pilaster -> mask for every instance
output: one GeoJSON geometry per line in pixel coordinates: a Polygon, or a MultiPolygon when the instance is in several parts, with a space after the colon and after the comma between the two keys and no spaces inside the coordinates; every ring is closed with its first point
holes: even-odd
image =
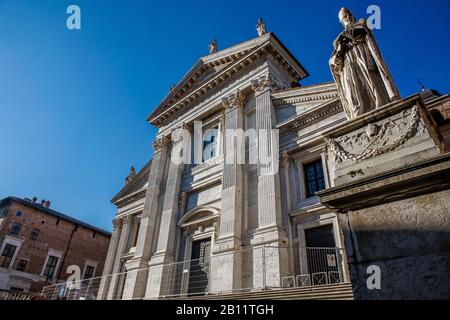
{"type": "Polygon", "coordinates": [[[273,130],[273,125],[276,121],[276,117],[271,98],[271,90],[277,87],[276,81],[272,78],[271,74],[267,74],[252,82],[252,87],[255,92],[256,108],[256,127],[258,134],[258,228],[255,232],[251,242],[253,246],[264,245],[266,250],[260,250],[264,255],[260,258],[255,257],[254,262],[254,270],[263,270],[266,279],[254,276],[254,287],[256,288],[264,286],[279,285],[282,277],[287,274],[288,264],[288,257],[286,245],[287,240],[282,222],[280,179],[278,171],[279,167],[279,149],[277,132],[273,130]]]}
{"type": "Polygon", "coordinates": [[[107,294],[107,288],[109,288],[111,277],[110,275],[112,272],[116,255],[117,253],[117,249],[120,237],[121,227],[121,219],[116,217],[113,221],[113,230],[111,238],[108,249],[107,257],[106,258],[101,281],[97,297],[98,300],[102,300],[106,298],[107,294]]]}
{"type": "Polygon", "coordinates": [[[214,255],[212,263],[213,271],[210,287],[212,292],[224,292],[233,290],[242,286],[242,274],[241,231],[243,198],[242,200],[243,166],[245,159],[245,153],[243,135],[243,126],[244,122],[243,113],[243,109],[245,102],[245,95],[239,90],[222,99],[222,102],[226,109],[224,125],[224,163],[222,189],[222,208],[220,224],[220,235],[214,245],[213,250],[214,255]]]}
{"type": "Polygon", "coordinates": [[[135,253],[133,258],[126,263],[127,276],[123,295],[123,299],[127,299],[140,298],[144,296],[148,274],[148,264],[153,246],[154,239],[159,201],[160,189],[160,185],[164,175],[164,170],[167,159],[167,152],[169,141],[167,137],[161,137],[153,142],[153,156],[148,183],[145,202],[139,230],[135,253]]]}
{"type": "Polygon", "coordinates": [[[174,262],[174,253],[175,237],[177,225],[177,216],[179,200],[180,183],[185,161],[187,143],[183,143],[186,137],[184,135],[187,129],[184,124],[172,132],[172,148],[165,192],[156,252],[153,255],[149,264],[149,274],[145,296],[147,298],[156,298],[161,295],[170,294],[170,287],[172,272],[167,268],[167,264],[174,262]]]}
{"type": "Polygon", "coordinates": [[[117,247],[117,251],[115,256],[114,263],[111,275],[110,283],[108,292],[107,297],[108,300],[119,299],[117,291],[120,278],[118,274],[122,268],[121,256],[125,252],[128,240],[130,228],[129,223],[129,216],[125,216],[121,218],[121,227],[120,236],[117,247]]]}

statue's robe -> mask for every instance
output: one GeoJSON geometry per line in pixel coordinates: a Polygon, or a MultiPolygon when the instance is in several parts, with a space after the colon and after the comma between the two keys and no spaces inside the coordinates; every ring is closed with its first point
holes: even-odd
{"type": "Polygon", "coordinates": [[[366,25],[366,21],[363,19],[352,25],[346,30],[341,33],[334,42],[334,50],[330,61],[330,65],[347,118],[352,119],[362,114],[384,105],[392,101],[399,99],[400,95],[388,69],[380,52],[372,32],[366,25]]]}

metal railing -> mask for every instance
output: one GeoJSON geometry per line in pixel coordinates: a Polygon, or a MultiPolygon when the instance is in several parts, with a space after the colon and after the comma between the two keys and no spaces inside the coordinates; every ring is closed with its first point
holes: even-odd
{"type": "Polygon", "coordinates": [[[27,293],[16,291],[0,290],[0,300],[32,300],[34,297],[34,295],[27,293]]]}
{"type": "Polygon", "coordinates": [[[42,298],[53,300],[86,300],[109,299],[170,299],[185,298],[202,295],[219,295],[227,293],[236,293],[265,290],[308,287],[342,283],[346,282],[343,248],[295,248],[295,261],[289,261],[288,254],[289,247],[282,247],[266,245],[262,245],[234,252],[212,254],[205,258],[152,266],[148,268],[119,273],[68,283],[61,283],[45,287],[42,292],[42,298]],[[230,286],[233,281],[230,277],[231,272],[226,272],[235,266],[239,266],[239,278],[238,285],[230,286]]]}

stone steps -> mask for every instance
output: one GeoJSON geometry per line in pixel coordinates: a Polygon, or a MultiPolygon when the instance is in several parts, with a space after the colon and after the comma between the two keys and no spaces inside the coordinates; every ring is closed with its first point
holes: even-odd
{"type": "Polygon", "coordinates": [[[327,285],[303,288],[270,289],[263,291],[247,292],[215,295],[188,297],[182,299],[195,300],[261,300],[265,299],[274,300],[353,300],[353,295],[351,283],[345,283],[343,284],[339,284],[327,285]]]}

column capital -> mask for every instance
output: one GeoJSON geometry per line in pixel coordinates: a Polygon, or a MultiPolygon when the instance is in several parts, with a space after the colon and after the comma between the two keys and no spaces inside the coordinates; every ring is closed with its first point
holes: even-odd
{"type": "Polygon", "coordinates": [[[286,150],[284,150],[281,154],[281,163],[284,168],[288,170],[289,170],[291,162],[290,161],[291,157],[290,156],[286,150]]]}
{"type": "Polygon", "coordinates": [[[252,90],[257,94],[261,93],[267,90],[273,91],[281,89],[281,87],[276,79],[269,73],[267,74],[262,76],[256,79],[251,82],[252,86],[252,90]]]}
{"type": "Polygon", "coordinates": [[[223,105],[228,109],[241,108],[244,106],[245,100],[245,95],[238,89],[237,91],[223,98],[222,101],[223,105]]]}
{"type": "Polygon", "coordinates": [[[122,218],[120,217],[118,217],[112,220],[113,225],[113,229],[115,230],[121,227],[122,225],[122,218]]]}
{"type": "Polygon", "coordinates": [[[162,137],[153,141],[153,149],[154,153],[158,152],[164,147],[168,145],[170,141],[171,140],[166,137],[162,137]]]}
{"type": "Polygon", "coordinates": [[[122,219],[122,225],[123,227],[127,225],[132,221],[133,217],[130,215],[125,215],[127,216],[123,216],[122,219]]]}
{"type": "Polygon", "coordinates": [[[183,140],[183,134],[184,132],[189,130],[189,128],[187,124],[185,123],[180,124],[177,128],[173,129],[171,135],[171,139],[173,143],[176,143],[182,140],[183,140]]]}

